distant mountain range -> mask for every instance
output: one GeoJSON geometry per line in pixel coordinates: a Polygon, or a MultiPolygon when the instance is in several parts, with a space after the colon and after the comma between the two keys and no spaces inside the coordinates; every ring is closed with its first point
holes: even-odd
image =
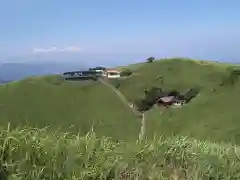
{"type": "Polygon", "coordinates": [[[0,79],[0,84],[4,84],[10,82],[11,82],[11,80],[7,81],[9,80],[6,80],[0,79]]]}
{"type": "MultiPolygon", "coordinates": [[[[68,71],[71,71],[84,70],[90,67],[99,66],[106,66],[108,63],[108,66],[116,66],[122,64],[126,64],[126,63],[130,58],[135,59],[141,59],[134,56],[130,57],[126,56],[121,56],[122,60],[116,57],[112,56],[106,57],[105,59],[103,58],[98,61],[93,61],[93,59],[99,59],[92,55],[82,55],[82,57],[74,57],[76,58],[70,57],[64,57],[66,56],[59,57],[59,61],[55,60],[56,61],[49,61],[48,62],[46,58],[35,57],[36,59],[32,59],[32,62],[28,61],[29,62],[8,62],[0,64],[0,83],[5,83],[10,81],[19,80],[25,78],[29,76],[39,76],[43,75],[60,73],[68,71]],[[86,59],[85,61],[81,61],[77,59],[86,59]],[[65,60],[69,58],[71,61],[68,62],[65,60]],[[112,59],[116,59],[113,62],[112,59]],[[37,61],[36,63],[37,59],[38,58],[38,63],[37,61]]],[[[239,61],[224,61],[228,63],[239,64],[239,61]]],[[[55,58],[51,58],[53,59],[57,59],[56,56],[55,58]]],[[[144,61],[146,60],[141,60],[144,61]]]]}
{"type": "Polygon", "coordinates": [[[50,74],[61,73],[67,71],[71,71],[84,70],[90,67],[101,66],[116,66],[121,64],[125,64],[132,59],[142,59],[134,56],[122,55],[122,56],[114,54],[111,55],[107,54],[101,54],[103,53],[97,54],[86,53],[76,54],[61,53],[56,54],[42,54],[19,57],[4,60],[4,64],[0,62],[0,83],[7,81],[18,80],[30,76],[38,76],[50,74]]]}
{"type": "Polygon", "coordinates": [[[39,76],[43,75],[61,73],[65,71],[78,70],[82,70],[86,67],[82,67],[81,64],[75,63],[4,63],[0,65],[0,83],[3,83],[15,80],[19,80],[25,78],[29,76],[39,76]]]}

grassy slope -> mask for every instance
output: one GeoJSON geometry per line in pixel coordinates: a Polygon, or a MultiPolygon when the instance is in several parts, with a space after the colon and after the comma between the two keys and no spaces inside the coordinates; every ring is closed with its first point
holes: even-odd
{"type": "Polygon", "coordinates": [[[27,121],[29,126],[44,127],[48,125],[53,127],[60,126],[64,128],[74,125],[76,126],[72,128],[72,131],[81,130],[84,132],[88,132],[94,123],[94,128],[97,134],[102,135],[110,136],[116,139],[121,139],[128,140],[137,138],[140,124],[134,117],[131,112],[118,98],[110,89],[97,82],[63,82],[61,78],[57,76],[48,76],[50,77],[38,78],[29,78],[22,81],[12,83],[0,86],[0,114],[1,124],[6,124],[9,120],[12,125],[25,125],[27,121]],[[124,134],[121,132],[124,128],[124,134]]]}
{"type": "MultiPolygon", "coordinates": [[[[154,133],[161,134],[162,132],[166,135],[177,134],[187,135],[195,137],[199,139],[210,139],[216,141],[229,141],[240,144],[240,115],[238,106],[240,97],[239,93],[240,89],[240,82],[232,87],[219,87],[219,85],[222,81],[222,78],[226,76],[225,70],[229,66],[225,64],[209,63],[201,63],[200,61],[181,60],[165,60],[143,65],[135,69],[135,75],[125,80],[121,80],[121,90],[126,97],[131,101],[140,97],[143,97],[143,89],[155,85],[161,86],[159,82],[155,78],[161,75],[164,79],[163,89],[175,89],[183,92],[190,88],[197,86],[204,87],[198,97],[194,99],[191,103],[180,109],[169,110],[161,116],[158,109],[156,108],[147,113],[147,133],[149,137],[152,137],[154,133]],[[212,88],[216,88],[216,92],[212,92],[212,88]]],[[[112,84],[117,83],[113,81],[112,84]]]]}
{"type": "MultiPolygon", "coordinates": [[[[227,65],[212,63],[206,64],[199,61],[181,60],[164,60],[148,64],[148,62],[129,67],[135,72],[133,76],[121,81],[121,92],[131,101],[143,96],[143,89],[160,83],[156,79],[159,75],[164,77],[164,88],[185,91],[189,88],[197,86],[202,86],[203,88],[199,96],[183,108],[166,111],[162,117],[157,108],[150,111],[146,114],[147,123],[147,127],[146,131],[148,138],[152,138],[154,134],[160,134],[164,133],[165,135],[178,134],[186,135],[194,137],[198,139],[209,139],[215,141],[230,141],[234,143],[240,144],[240,116],[238,104],[240,84],[237,84],[233,87],[218,87],[225,75],[225,71],[227,65]],[[217,89],[217,92],[212,92],[213,87],[217,89]]],[[[113,91],[98,82],[76,82],[72,83],[62,82],[57,75],[43,78],[29,78],[22,81],[11,83],[7,85],[0,86],[0,115],[1,123],[5,124],[10,120],[13,125],[25,124],[27,120],[30,125],[36,125],[39,127],[43,127],[47,125],[56,126],[65,126],[75,125],[74,131],[79,128],[84,132],[89,131],[94,121],[95,130],[97,134],[102,135],[111,136],[115,139],[123,139],[127,140],[136,138],[140,130],[139,123],[129,110],[119,99],[113,91]]]]}
{"type": "MultiPolygon", "coordinates": [[[[208,142],[176,136],[137,144],[133,143],[115,143],[105,138],[98,139],[92,134],[81,136],[74,134],[60,133],[37,129],[24,129],[20,128],[15,130],[0,130],[0,179],[4,180],[3,165],[9,173],[9,179],[65,179],[112,179],[165,179],[224,179],[239,179],[240,166],[239,161],[240,151],[238,147],[227,144],[215,144],[208,142]]],[[[129,111],[111,90],[97,82],[71,83],[64,82],[56,76],[40,78],[30,78],[22,81],[0,86],[0,118],[2,124],[6,124],[8,119],[15,125],[25,124],[26,119],[32,125],[43,127],[47,125],[59,126],[68,126],[74,124],[87,132],[95,120],[95,131],[99,134],[113,137],[115,139],[135,140],[139,130],[139,124],[129,111]],[[98,125],[103,122],[102,126],[98,125]]],[[[130,101],[143,95],[143,88],[160,84],[156,80],[156,76],[163,75],[165,80],[164,88],[182,90],[198,85],[204,86],[200,95],[188,105],[181,109],[172,110],[172,116],[168,111],[164,116],[160,116],[158,110],[154,109],[147,113],[147,132],[150,138],[154,132],[163,132],[168,135],[178,133],[193,136],[199,139],[224,140],[240,143],[239,130],[239,124],[240,114],[237,109],[240,84],[237,84],[233,87],[218,87],[225,73],[225,65],[201,65],[192,61],[163,61],[143,65],[133,68],[136,74],[130,78],[121,82],[121,90],[130,101]],[[212,88],[216,88],[216,93],[211,92],[212,88]]]]}
{"type": "Polygon", "coordinates": [[[183,137],[171,137],[167,139],[157,139],[154,141],[144,142],[135,144],[117,143],[105,138],[96,138],[93,132],[85,136],[76,136],[76,134],[70,134],[54,132],[50,132],[43,129],[28,129],[4,130],[0,132],[0,180],[6,180],[4,170],[8,172],[9,179],[14,180],[25,179],[23,180],[43,179],[56,180],[99,179],[105,180],[113,179],[120,180],[137,179],[160,180],[164,179],[183,180],[190,179],[195,180],[218,179],[224,180],[231,179],[240,179],[240,163],[239,159],[240,153],[240,148],[227,144],[215,144],[208,142],[200,141],[183,137]],[[1,166],[5,165],[5,170],[1,166]]]}

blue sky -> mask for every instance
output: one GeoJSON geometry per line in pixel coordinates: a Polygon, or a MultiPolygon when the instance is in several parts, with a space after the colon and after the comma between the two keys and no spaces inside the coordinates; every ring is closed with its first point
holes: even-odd
{"type": "Polygon", "coordinates": [[[88,61],[94,62],[99,61],[132,62],[141,60],[149,56],[163,57],[168,56],[183,56],[204,59],[210,59],[234,61],[238,61],[240,58],[239,46],[240,48],[240,0],[213,0],[209,1],[205,0],[123,0],[23,0],[0,0],[0,57],[1,61],[11,61],[15,60],[28,61],[60,60],[63,61],[86,61],[85,57],[89,57],[88,61]]]}

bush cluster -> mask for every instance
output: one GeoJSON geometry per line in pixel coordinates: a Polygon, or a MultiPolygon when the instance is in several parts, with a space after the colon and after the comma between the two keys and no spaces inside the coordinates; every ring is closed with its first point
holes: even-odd
{"type": "Polygon", "coordinates": [[[174,96],[180,99],[185,100],[188,102],[195,97],[196,97],[200,90],[200,88],[198,87],[193,88],[189,89],[186,93],[182,94],[176,90],[166,91],[158,87],[154,86],[148,90],[144,90],[145,95],[144,99],[137,100],[136,99],[135,104],[137,107],[138,111],[143,112],[150,110],[153,106],[157,103],[158,99],[164,96],[174,96]]]}
{"type": "Polygon", "coordinates": [[[240,69],[236,69],[231,67],[229,68],[227,68],[226,73],[226,77],[223,79],[221,84],[220,85],[220,86],[229,85],[234,85],[237,81],[240,75],[240,69]]]}
{"type": "Polygon", "coordinates": [[[121,78],[122,77],[124,77],[132,75],[133,72],[129,69],[126,69],[124,70],[120,73],[121,78]]]}

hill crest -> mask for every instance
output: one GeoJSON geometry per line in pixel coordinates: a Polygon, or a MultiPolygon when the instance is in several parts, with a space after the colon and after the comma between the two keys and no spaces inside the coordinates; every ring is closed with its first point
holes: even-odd
{"type": "MultiPolygon", "coordinates": [[[[203,87],[198,97],[182,108],[176,109],[165,109],[162,115],[159,108],[155,107],[146,113],[146,137],[151,139],[155,135],[159,135],[163,134],[167,136],[174,134],[185,135],[199,139],[205,140],[222,141],[229,141],[240,144],[239,130],[240,124],[237,118],[240,118],[237,107],[238,103],[237,97],[240,89],[240,85],[236,79],[235,85],[230,85],[220,86],[221,82],[228,77],[227,68],[234,66],[232,65],[195,61],[191,60],[168,59],[149,63],[143,63],[124,67],[130,69],[134,72],[131,77],[123,79],[109,79],[105,81],[114,87],[120,83],[119,90],[129,103],[145,97],[144,93],[144,89],[156,86],[166,90],[176,90],[180,92],[185,92],[190,88],[197,86],[203,87]],[[158,80],[159,75],[163,78],[163,84],[158,80]]],[[[135,140],[138,136],[141,126],[138,118],[135,117],[126,105],[119,98],[113,90],[98,81],[70,82],[66,82],[58,74],[53,76],[37,77],[28,78],[0,86],[0,114],[1,124],[4,125],[10,121],[14,126],[27,124],[36,127],[44,127],[49,125],[53,127],[67,127],[74,125],[73,131],[81,129],[82,133],[87,132],[94,126],[98,135],[110,136],[116,139],[135,140]]]]}

